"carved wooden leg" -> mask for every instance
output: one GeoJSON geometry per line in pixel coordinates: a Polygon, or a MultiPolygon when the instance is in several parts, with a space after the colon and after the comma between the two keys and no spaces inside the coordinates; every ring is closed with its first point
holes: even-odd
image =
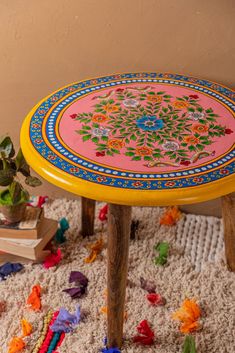
{"type": "Polygon", "coordinates": [[[84,237],[95,234],[94,233],[94,229],[95,209],[95,200],[90,199],[83,197],[81,197],[82,214],[81,217],[81,229],[80,234],[84,237]]]}
{"type": "Polygon", "coordinates": [[[224,232],[225,250],[228,268],[232,271],[235,271],[235,193],[233,193],[222,197],[222,212],[224,228],[224,232]]]}
{"type": "Polygon", "coordinates": [[[108,286],[107,284],[108,292],[108,336],[108,347],[116,347],[120,348],[122,344],[124,313],[125,298],[128,264],[129,243],[130,235],[131,213],[131,207],[111,204],[109,205],[108,222],[108,286]]]}

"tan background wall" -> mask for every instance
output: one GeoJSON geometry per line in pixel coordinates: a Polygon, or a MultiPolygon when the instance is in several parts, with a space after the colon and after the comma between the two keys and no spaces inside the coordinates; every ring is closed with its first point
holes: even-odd
{"type": "MultiPolygon", "coordinates": [[[[25,115],[36,102],[44,96],[63,85],[81,79],[116,72],[141,71],[160,71],[190,74],[220,82],[231,87],[235,87],[235,47],[234,43],[235,25],[235,0],[86,0],[0,0],[0,93],[1,112],[0,116],[1,134],[9,132],[17,144],[19,137],[20,126],[25,115]]],[[[196,212],[218,214],[219,210],[219,203],[215,201],[207,204],[190,206],[189,210],[196,212]]],[[[69,194],[52,186],[45,182],[42,188],[36,192],[56,197],[69,194]]]]}

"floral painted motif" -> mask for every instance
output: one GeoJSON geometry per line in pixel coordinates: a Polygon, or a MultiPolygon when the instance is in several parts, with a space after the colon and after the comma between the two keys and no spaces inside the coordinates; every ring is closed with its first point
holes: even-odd
{"type": "Polygon", "coordinates": [[[127,87],[110,91],[106,94],[93,97],[94,103],[91,111],[69,115],[74,121],[79,120],[83,126],[76,132],[81,135],[84,142],[90,140],[94,143],[94,152],[98,157],[107,156],[113,156],[117,154],[123,154],[134,161],[149,161],[143,165],[149,168],[157,166],[163,167],[173,165],[174,167],[187,166],[194,163],[199,159],[207,157],[215,153],[211,147],[215,138],[234,132],[232,130],[218,123],[219,117],[211,107],[205,108],[200,105],[200,100],[198,95],[174,97],[163,91],[153,91],[151,86],[139,87],[127,87]]]}

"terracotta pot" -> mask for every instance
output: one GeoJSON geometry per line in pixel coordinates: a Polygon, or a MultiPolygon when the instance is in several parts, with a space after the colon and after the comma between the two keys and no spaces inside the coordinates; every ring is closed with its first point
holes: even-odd
{"type": "Polygon", "coordinates": [[[22,220],[24,216],[26,208],[26,203],[24,202],[17,205],[0,205],[0,211],[4,216],[9,223],[14,223],[18,222],[22,220]]]}

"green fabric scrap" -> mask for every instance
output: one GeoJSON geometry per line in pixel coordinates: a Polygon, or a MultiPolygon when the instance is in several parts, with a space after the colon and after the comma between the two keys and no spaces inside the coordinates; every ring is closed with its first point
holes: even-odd
{"type": "Polygon", "coordinates": [[[196,353],[196,347],[194,337],[190,335],[189,335],[185,337],[185,339],[183,347],[183,352],[181,353],[196,353]]]}
{"type": "Polygon", "coordinates": [[[167,242],[161,242],[156,245],[155,245],[154,249],[159,252],[159,256],[156,256],[154,261],[156,265],[162,265],[166,264],[168,255],[169,247],[169,243],[167,242]]]}
{"type": "Polygon", "coordinates": [[[65,242],[66,241],[66,237],[64,236],[65,230],[66,232],[69,228],[69,224],[66,218],[62,218],[59,223],[59,227],[55,235],[55,238],[56,242],[60,244],[65,242]]]}

